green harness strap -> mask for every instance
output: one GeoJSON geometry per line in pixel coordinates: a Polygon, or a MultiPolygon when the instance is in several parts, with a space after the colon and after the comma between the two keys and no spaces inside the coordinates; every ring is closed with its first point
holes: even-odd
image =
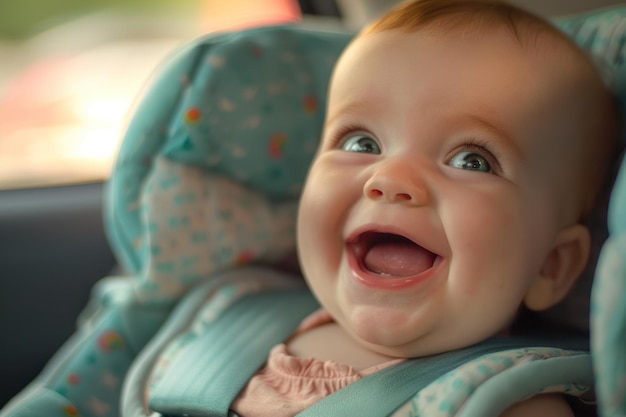
{"type": "Polygon", "coordinates": [[[222,417],[227,416],[230,404],[247,382],[265,362],[270,351],[275,345],[286,340],[305,317],[319,307],[315,300],[308,290],[303,288],[295,290],[274,290],[243,296],[215,320],[202,335],[192,342],[183,353],[179,355],[168,368],[161,381],[153,390],[149,400],[150,409],[167,416],[214,417],[222,417]]]}
{"type": "Polygon", "coordinates": [[[399,407],[404,404],[418,392],[441,376],[465,363],[484,355],[510,349],[537,345],[537,340],[533,343],[531,339],[501,339],[493,338],[467,348],[426,357],[414,358],[382,370],[358,380],[326,397],[299,413],[296,417],[345,416],[374,417],[381,417],[390,415],[399,407]]]}
{"type": "MultiPolygon", "coordinates": [[[[307,289],[290,290],[275,290],[244,296],[228,309],[172,363],[159,383],[153,390],[149,400],[150,409],[166,416],[211,417],[236,417],[235,413],[229,411],[229,406],[249,380],[264,364],[271,349],[288,338],[304,317],[319,307],[307,289]]],[[[431,356],[408,360],[363,378],[330,395],[298,414],[299,417],[341,416],[378,417],[390,415],[419,391],[437,378],[471,360],[486,354],[514,348],[546,344],[530,339],[498,339],[494,338],[464,349],[431,356]]],[[[580,347],[576,341],[569,345],[559,342],[560,347],[580,347]]]]}

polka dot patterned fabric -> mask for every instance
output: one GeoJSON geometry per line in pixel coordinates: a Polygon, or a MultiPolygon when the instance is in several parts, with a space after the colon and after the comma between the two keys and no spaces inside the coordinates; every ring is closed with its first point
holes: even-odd
{"type": "Polygon", "coordinates": [[[153,302],[177,299],[189,288],[216,271],[229,267],[244,265],[253,260],[278,261],[294,250],[296,206],[296,201],[274,202],[258,191],[253,191],[226,177],[208,172],[194,165],[175,163],[164,157],[158,157],[143,189],[141,210],[144,229],[142,245],[145,263],[143,272],[139,277],[136,288],[139,299],[153,302]]]}
{"type": "Polygon", "coordinates": [[[294,228],[296,204],[310,161],[315,153],[323,124],[325,95],[332,65],[351,36],[345,34],[308,31],[286,27],[272,27],[207,37],[194,43],[171,60],[145,95],[127,131],[110,184],[108,231],[118,256],[129,270],[138,275],[137,291],[144,302],[162,303],[176,300],[189,288],[216,271],[254,261],[271,262],[294,250],[294,228]]]}

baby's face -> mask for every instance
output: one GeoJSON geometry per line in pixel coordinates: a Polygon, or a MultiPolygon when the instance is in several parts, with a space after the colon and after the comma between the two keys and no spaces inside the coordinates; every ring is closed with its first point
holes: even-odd
{"type": "Polygon", "coordinates": [[[566,99],[558,93],[562,67],[527,53],[504,31],[490,35],[444,36],[390,31],[369,35],[356,41],[340,60],[331,85],[325,132],[319,153],[312,166],[300,206],[298,233],[300,259],[306,278],[321,303],[352,336],[371,349],[392,356],[418,356],[467,346],[497,333],[509,325],[529,289],[539,275],[558,231],[568,222],[556,201],[562,193],[561,165],[569,166],[568,152],[563,149],[565,138],[574,132],[565,116],[566,99]]]}

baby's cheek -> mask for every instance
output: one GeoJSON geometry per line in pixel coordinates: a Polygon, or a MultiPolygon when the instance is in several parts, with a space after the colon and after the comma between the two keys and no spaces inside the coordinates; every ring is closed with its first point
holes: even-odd
{"type": "Polygon", "coordinates": [[[504,252],[519,244],[521,224],[519,208],[513,207],[508,202],[503,202],[498,199],[486,199],[478,204],[460,204],[452,209],[456,211],[454,224],[450,223],[449,238],[454,251],[473,253],[477,256],[477,263],[482,258],[491,258],[495,253],[504,252]]]}
{"type": "Polygon", "coordinates": [[[476,299],[492,289],[504,290],[508,277],[514,275],[521,266],[525,252],[524,243],[527,239],[524,230],[527,226],[522,220],[522,207],[517,205],[517,199],[508,195],[477,195],[475,199],[468,200],[465,205],[458,205],[454,223],[449,223],[447,232],[452,252],[452,272],[457,276],[458,291],[462,291],[464,296],[476,299]]]}
{"type": "Polygon", "coordinates": [[[335,223],[333,216],[332,203],[325,194],[319,194],[310,188],[305,191],[300,203],[298,222],[298,248],[302,260],[313,259],[322,255],[328,256],[329,246],[332,229],[331,225],[335,223]]]}

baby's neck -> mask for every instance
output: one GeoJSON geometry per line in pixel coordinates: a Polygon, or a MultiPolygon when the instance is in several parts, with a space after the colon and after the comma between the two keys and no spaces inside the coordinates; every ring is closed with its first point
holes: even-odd
{"type": "Polygon", "coordinates": [[[379,365],[391,360],[395,358],[382,355],[367,349],[354,341],[337,323],[333,322],[316,327],[297,335],[288,342],[287,347],[290,354],[297,357],[306,358],[314,358],[325,361],[329,360],[344,364],[349,365],[359,372],[371,367],[379,365]]]}

